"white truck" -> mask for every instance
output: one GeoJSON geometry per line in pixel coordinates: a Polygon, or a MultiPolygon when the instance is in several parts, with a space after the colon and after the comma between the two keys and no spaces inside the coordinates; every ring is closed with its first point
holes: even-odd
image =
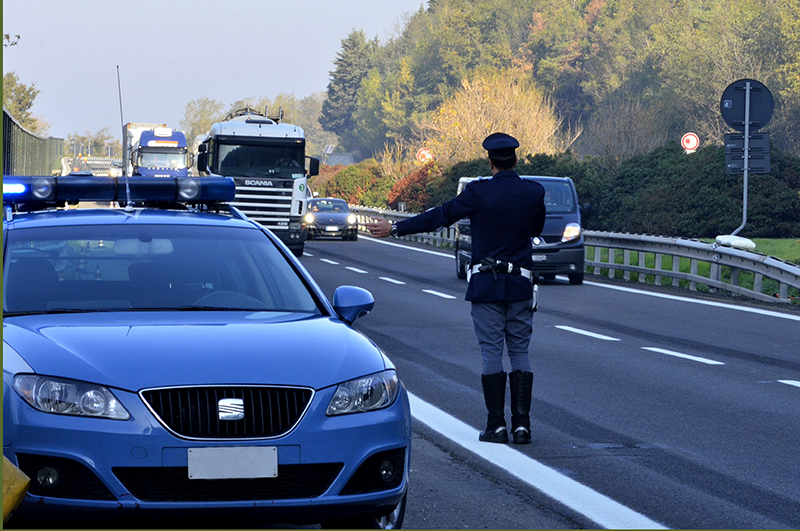
{"type": "Polygon", "coordinates": [[[208,133],[199,139],[195,158],[198,175],[232,177],[236,184],[236,196],[232,204],[249,217],[274,232],[297,257],[302,255],[307,233],[304,221],[308,196],[307,177],[319,174],[319,159],[305,156],[306,142],[303,129],[295,125],[281,123],[282,113],[272,117],[248,107],[231,112],[223,121],[213,124],[208,133]]]}
{"type": "Polygon", "coordinates": [[[164,124],[128,123],[123,126],[123,170],[128,176],[137,175],[157,177],[187,177],[191,162],[185,136],[183,132],[169,128],[164,124]]]}

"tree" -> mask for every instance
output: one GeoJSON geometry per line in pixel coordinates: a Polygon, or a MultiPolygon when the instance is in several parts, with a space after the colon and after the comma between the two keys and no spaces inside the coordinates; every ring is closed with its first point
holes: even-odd
{"type": "Polygon", "coordinates": [[[336,68],[331,74],[331,79],[327,89],[327,98],[323,104],[322,111],[319,121],[323,129],[336,134],[339,138],[343,148],[347,150],[358,151],[360,147],[355,132],[356,125],[354,116],[356,112],[356,108],[358,93],[362,80],[368,73],[371,67],[371,59],[378,41],[367,41],[363,30],[353,30],[342,42],[342,50],[338,53],[334,63],[336,68]]]}
{"type": "Polygon", "coordinates": [[[427,120],[422,123],[421,130],[426,146],[432,150],[436,159],[447,164],[483,157],[485,153],[481,146],[483,139],[493,132],[505,132],[517,138],[521,144],[517,154],[521,157],[527,154],[550,153],[565,150],[574,140],[577,134],[565,136],[561,131],[561,119],[557,116],[553,103],[519,70],[505,70],[477,74],[471,79],[462,80],[462,89],[449,99],[427,120]]]}
{"type": "Polygon", "coordinates": [[[40,118],[33,116],[30,110],[34,103],[35,98],[40,92],[33,83],[29,86],[22,83],[15,72],[11,71],[3,75],[3,105],[7,108],[9,113],[24,127],[33,133],[42,136],[46,136],[49,131],[49,124],[40,118]]]}
{"type": "Polygon", "coordinates": [[[111,133],[108,126],[96,132],[87,132],[83,134],[73,133],[69,134],[64,145],[65,155],[75,155],[102,157],[108,156],[110,150],[112,156],[118,158],[122,156],[122,147],[116,136],[111,133]]]}
{"type": "Polygon", "coordinates": [[[223,111],[224,107],[223,103],[217,100],[205,97],[201,97],[186,104],[184,111],[184,117],[180,122],[180,126],[187,138],[187,142],[191,144],[197,136],[204,134],[209,130],[211,125],[224,117],[223,111]]]}

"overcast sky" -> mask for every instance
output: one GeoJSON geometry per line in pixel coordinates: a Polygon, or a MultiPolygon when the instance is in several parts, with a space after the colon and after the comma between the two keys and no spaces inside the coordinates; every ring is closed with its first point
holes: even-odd
{"type": "Polygon", "coordinates": [[[219,100],[227,106],[244,97],[274,97],[281,93],[293,94],[299,99],[325,90],[342,40],[354,29],[363,29],[368,38],[378,37],[383,44],[403,27],[404,18],[428,3],[423,0],[3,0],[3,33],[21,36],[18,45],[3,49],[3,72],[15,71],[26,86],[34,83],[39,92],[31,111],[50,124],[50,135],[65,138],[71,133],[93,133],[107,126],[115,136],[120,136],[121,126],[117,71],[119,65],[124,122],[164,123],[177,129],[187,103],[202,96],[219,100]]]}

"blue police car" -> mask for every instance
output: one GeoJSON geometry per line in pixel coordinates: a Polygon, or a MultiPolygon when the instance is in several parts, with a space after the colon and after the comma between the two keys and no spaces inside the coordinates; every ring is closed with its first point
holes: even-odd
{"type": "Polygon", "coordinates": [[[234,182],[228,178],[3,177],[3,454],[31,478],[27,497],[14,517],[34,518],[71,513],[155,516],[164,512],[225,514],[229,528],[247,511],[266,521],[316,523],[331,527],[400,528],[405,510],[412,433],[408,397],[392,363],[372,341],[351,327],[352,322],[370,311],[375,303],[369,291],[350,286],[338,287],[331,303],[289,250],[271,233],[225,203],[234,197],[234,182]],[[114,208],[80,208],[86,201],[119,205],[114,208]]]}

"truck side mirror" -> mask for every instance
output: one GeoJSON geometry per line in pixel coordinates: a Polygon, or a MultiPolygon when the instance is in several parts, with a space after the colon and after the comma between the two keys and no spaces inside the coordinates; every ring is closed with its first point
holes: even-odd
{"type": "Polygon", "coordinates": [[[199,173],[207,173],[207,169],[208,155],[207,153],[202,152],[197,154],[197,169],[199,173]]]}
{"type": "Polygon", "coordinates": [[[320,163],[319,159],[313,157],[309,157],[309,163],[308,176],[314,176],[319,174],[320,163]]]}

